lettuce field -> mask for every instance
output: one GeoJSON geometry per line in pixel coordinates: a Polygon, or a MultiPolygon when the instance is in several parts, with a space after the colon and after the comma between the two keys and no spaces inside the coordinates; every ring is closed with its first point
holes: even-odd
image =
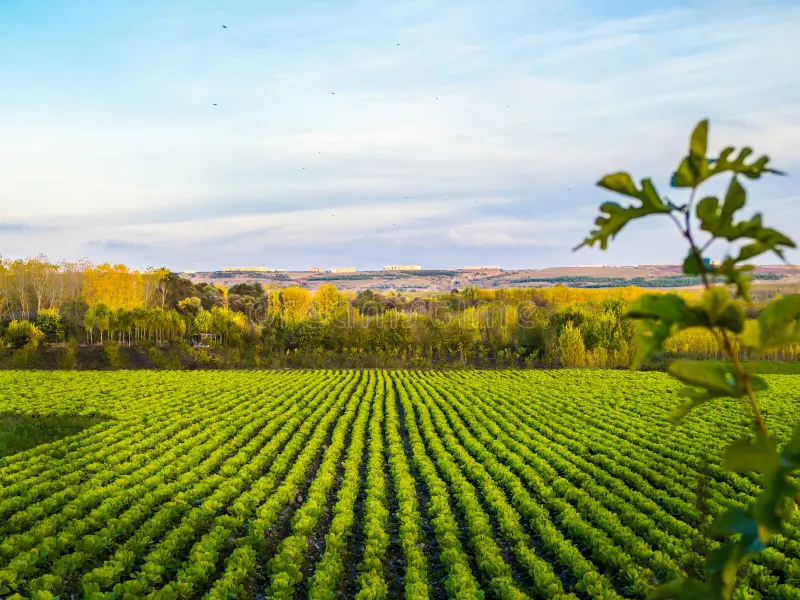
{"type": "MultiPolygon", "coordinates": [[[[680,401],[677,384],[664,374],[584,370],[545,371],[43,372],[3,372],[0,379],[0,423],[67,417],[85,425],[32,447],[0,456],[0,598],[184,599],[197,598],[431,599],[644,598],[657,583],[697,570],[708,545],[707,522],[730,504],[747,505],[758,490],[758,476],[731,474],[720,469],[722,448],[747,430],[747,411],[732,400],[703,407],[676,428],[667,415],[680,401]]],[[[800,598],[800,518],[794,517],[742,574],[738,598],[800,598]]],[[[762,401],[770,430],[784,440],[800,415],[800,377],[773,375],[762,401]]]]}

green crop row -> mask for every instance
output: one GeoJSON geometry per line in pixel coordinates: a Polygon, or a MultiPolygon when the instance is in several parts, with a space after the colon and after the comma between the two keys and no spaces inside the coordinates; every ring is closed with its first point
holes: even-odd
{"type": "MultiPolygon", "coordinates": [[[[711,519],[731,506],[748,506],[760,490],[757,475],[724,472],[721,465],[724,444],[746,432],[745,412],[703,407],[676,428],[666,416],[678,402],[677,386],[664,374],[584,370],[435,372],[391,371],[0,373],[0,415],[44,416],[72,415],[104,417],[82,432],[0,459],[0,598],[89,598],[93,600],[166,600],[262,598],[369,599],[497,598],[614,599],[643,598],[658,584],[701,569],[711,519]]],[[[800,516],[794,515],[766,549],[739,574],[738,599],[800,599],[800,516]]],[[[783,442],[800,414],[800,386],[795,376],[775,375],[762,402],[770,429],[783,442]]]]}

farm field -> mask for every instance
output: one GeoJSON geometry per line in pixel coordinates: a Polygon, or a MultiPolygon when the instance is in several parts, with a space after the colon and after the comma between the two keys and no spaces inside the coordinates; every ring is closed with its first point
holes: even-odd
{"type": "MultiPolygon", "coordinates": [[[[710,517],[697,509],[696,482],[701,459],[707,459],[709,479],[703,501],[712,516],[732,504],[747,505],[758,488],[756,477],[721,471],[721,450],[746,430],[745,408],[720,411],[720,403],[696,410],[686,422],[674,428],[666,414],[680,402],[679,385],[664,374],[590,370],[421,372],[375,371],[192,372],[5,372],[0,374],[0,416],[7,419],[66,416],[89,427],[66,431],[67,436],[0,458],[0,598],[316,598],[431,598],[644,598],[655,584],[696,568],[706,540],[701,531],[710,517]]],[[[745,571],[737,598],[800,598],[800,518],[794,517],[745,571]]],[[[768,375],[771,390],[760,397],[769,429],[784,440],[800,416],[800,378],[795,375],[768,375]]]]}

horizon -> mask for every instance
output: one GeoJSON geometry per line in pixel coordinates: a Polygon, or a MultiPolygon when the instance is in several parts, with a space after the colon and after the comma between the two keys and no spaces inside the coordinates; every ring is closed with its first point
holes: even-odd
{"type": "MultiPolygon", "coordinates": [[[[263,264],[295,271],[320,263],[375,271],[388,264],[418,264],[432,270],[452,265],[501,265],[506,271],[587,265],[676,264],[686,250],[668,221],[653,220],[621,233],[609,250],[569,251],[589,233],[601,202],[618,199],[593,185],[604,173],[627,169],[636,179],[650,175],[665,195],[669,176],[685,152],[691,127],[701,118],[711,118],[711,152],[724,145],[749,145],[790,175],[746,183],[751,201],[745,213],[764,212],[765,222],[800,240],[800,212],[795,178],[800,168],[800,85],[793,73],[795,56],[800,55],[800,6],[787,0],[758,3],[661,0],[641,10],[631,1],[608,6],[582,0],[552,5],[503,0],[493,5],[422,0],[403,3],[352,1],[271,7],[249,0],[230,6],[216,0],[103,4],[82,0],[51,0],[47,14],[22,0],[7,0],[0,9],[5,28],[0,44],[0,70],[6,83],[0,117],[0,255],[6,258],[45,254],[53,260],[87,258],[95,263],[123,263],[133,268],[169,264],[176,272],[216,270],[227,264],[263,264]]],[[[800,263],[799,251],[787,253],[789,263],[800,263]]],[[[713,183],[702,190],[720,193],[713,183]]]]}

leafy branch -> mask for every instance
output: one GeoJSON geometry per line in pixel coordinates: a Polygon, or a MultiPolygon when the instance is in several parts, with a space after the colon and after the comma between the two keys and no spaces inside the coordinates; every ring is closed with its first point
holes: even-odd
{"type": "Polygon", "coordinates": [[[776,439],[770,435],[754,394],[767,389],[767,382],[741,363],[739,348],[757,354],[800,341],[800,294],[776,298],[753,320],[747,320],[741,303],[751,304],[752,259],[770,252],[785,261],[785,250],[797,247],[784,233],[764,226],[760,212],[748,219],[736,220],[737,214],[746,204],[746,191],[739,179],[758,180],[765,174],[785,175],[770,167],[767,155],[751,160],[752,148],[725,147],[716,158],[708,158],[708,120],[702,120],[691,134],[688,153],[671,177],[671,187],[690,190],[686,204],[678,204],[660,195],[649,177],[636,184],[630,174],[622,171],[604,176],[596,185],[638,201],[626,207],[612,201],[602,204],[592,232],[576,249],[597,244],[603,250],[629,222],[655,215],[665,215],[671,219],[690,248],[682,266],[684,274],[701,277],[704,289],[699,301],[690,303],[675,294],[646,294],[631,305],[625,315],[638,321],[638,350],[631,368],[638,369],[650,356],[663,351],[665,341],[681,330],[700,327],[710,331],[729,359],[729,363],[719,364],[679,359],[668,366],[669,373],[687,386],[680,394],[689,400],[671,414],[678,421],[702,404],[725,397],[746,399],[752,413],[754,437],[733,442],[726,450],[724,464],[727,470],[741,472],[753,471],[761,475],[762,490],[750,508],[731,508],[712,522],[711,532],[723,542],[706,554],[705,570],[697,578],[675,579],[655,589],[652,599],[704,599],[727,600],[733,597],[739,571],[755,554],[765,549],[771,536],[779,532],[800,499],[800,489],[789,477],[800,469],[800,426],[796,427],[790,440],[780,449],[776,439]],[[727,173],[732,175],[723,200],[709,195],[697,200],[700,186],[713,177],[727,173]],[[716,240],[738,243],[738,250],[729,253],[715,266],[703,254],[716,240]],[[693,220],[709,238],[701,246],[693,220]],[[721,277],[723,284],[711,283],[721,277]]]}

